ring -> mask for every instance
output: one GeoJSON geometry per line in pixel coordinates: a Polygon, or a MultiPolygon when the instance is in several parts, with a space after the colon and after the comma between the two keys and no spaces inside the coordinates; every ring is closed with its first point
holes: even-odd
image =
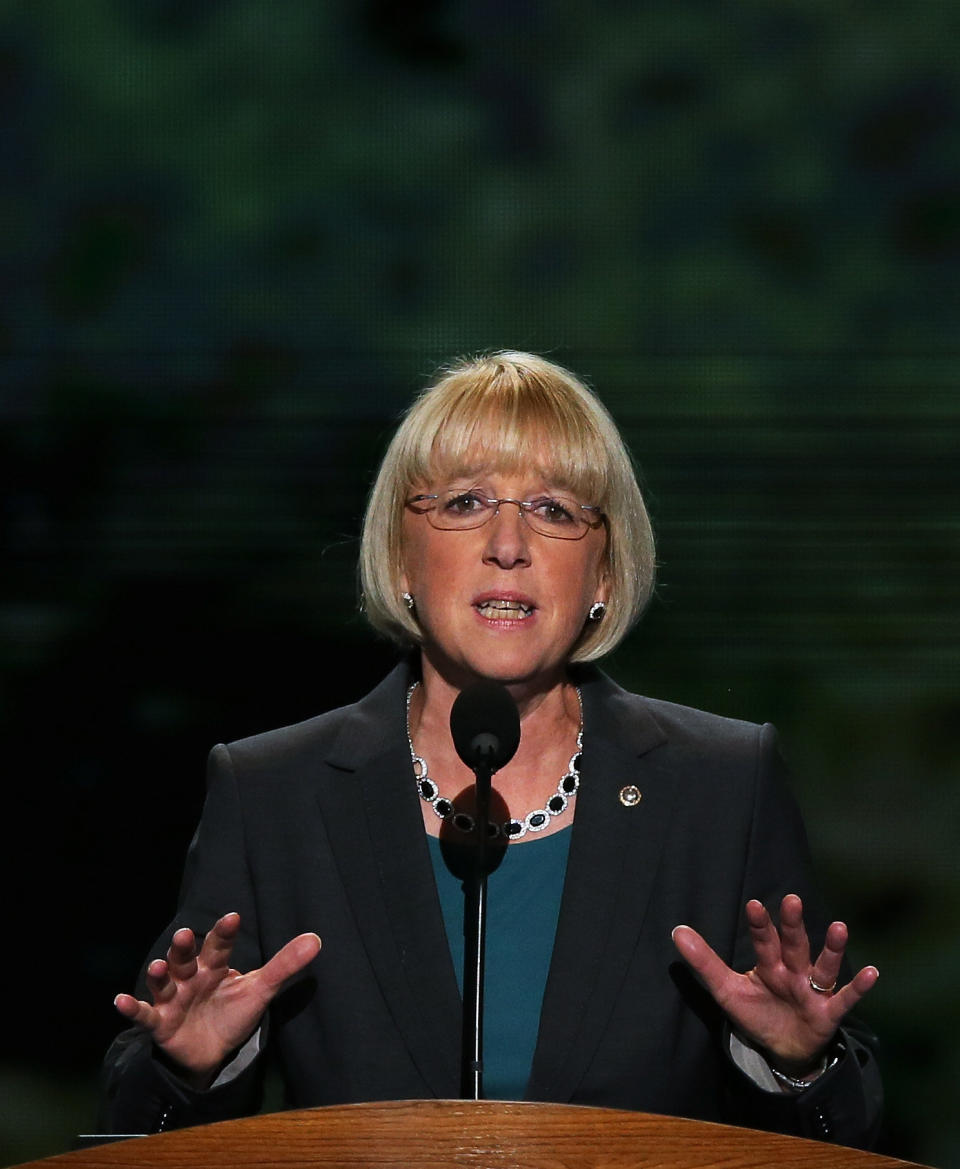
{"type": "Polygon", "coordinates": [[[829,995],[834,992],[836,985],[836,980],[828,986],[823,986],[816,982],[811,974],[808,978],[809,985],[813,991],[819,994],[829,995]]]}

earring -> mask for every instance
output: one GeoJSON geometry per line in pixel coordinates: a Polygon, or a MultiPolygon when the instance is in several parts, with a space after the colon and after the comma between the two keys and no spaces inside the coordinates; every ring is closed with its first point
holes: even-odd
{"type": "Polygon", "coordinates": [[[415,607],[415,602],[411,593],[406,591],[401,594],[404,603],[409,612],[413,612],[415,607]]]}
{"type": "Polygon", "coordinates": [[[606,606],[604,602],[597,600],[591,607],[588,615],[590,620],[599,622],[605,614],[606,610],[606,606]]]}

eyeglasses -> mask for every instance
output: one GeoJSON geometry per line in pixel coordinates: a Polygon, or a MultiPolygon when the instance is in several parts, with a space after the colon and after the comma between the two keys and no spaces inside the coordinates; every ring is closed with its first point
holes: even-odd
{"type": "Polygon", "coordinates": [[[582,539],[588,530],[599,526],[603,521],[603,514],[599,506],[582,504],[564,495],[544,495],[525,501],[506,498],[499,499],[489,497],[477,489],[453,489],[435,494],[418,494],[407,500],[407,505],[419,514],[424,514],[433,527],[440,530],[469,530],[482,526],[498,513],[501,505],[507,503],[517,506],[521,516],[532,530],[547,537],[571,540],[582,539]]]}

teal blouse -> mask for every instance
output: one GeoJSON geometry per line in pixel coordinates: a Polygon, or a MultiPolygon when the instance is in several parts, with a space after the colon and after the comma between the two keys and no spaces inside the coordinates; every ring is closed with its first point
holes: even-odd
{"type": "MultiPolygon", "coordinates": [[[[539,1028],[540,1015],[557,925],[571,835],[569,827],[546,837],[508,846],[500,866],[488,877],[485,975],[484,979],[483,1094],[488,1099],[523,1099],[530,1074],[539,1028]]],[[[461,881],[448,869],[438,840],[431,836],[428,840],[446,931],[461,994],[463,990],[463,937],[464,899],[461,881]]]]}

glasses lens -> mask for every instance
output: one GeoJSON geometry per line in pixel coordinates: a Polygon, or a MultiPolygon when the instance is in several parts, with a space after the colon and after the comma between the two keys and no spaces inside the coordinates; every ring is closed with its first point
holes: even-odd
{"type": "Polygon", "coordinates": [[[568,497],[557,495],[539,497],[523,503],[522,508],[526,521],[534,531],[550,537],[568,539],[579,539],[587,530],[586,514],[578,502],[568,497]]]}
{"type": "Polygon", "coordinates": [[[436,528],[456,530],[465,530],[480,526],[493,514],[497,507],[497,502],[474,490],[452,490],[439,493],[434,507],[427,514],[430,521],[436,528]]]}

